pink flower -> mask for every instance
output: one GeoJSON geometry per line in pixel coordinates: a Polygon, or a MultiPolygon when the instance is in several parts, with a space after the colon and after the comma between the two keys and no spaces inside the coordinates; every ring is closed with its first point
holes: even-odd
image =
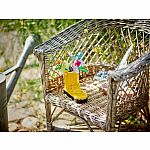
{"type": "Polygon", "coordinates": [[[81,65],[81,61],[80,60],[76,60],[75,63],[75,65],[79,67],[81,65]]]}

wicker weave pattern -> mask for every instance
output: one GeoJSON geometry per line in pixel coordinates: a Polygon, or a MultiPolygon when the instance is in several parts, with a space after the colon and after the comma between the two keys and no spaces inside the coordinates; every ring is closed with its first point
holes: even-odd
{"type": "MultiPolygon", "coordinates": [[[[118,65],[126,51],[129,47],[131,43],[135,43],[133,54],[129,57],[129,61],[127,62],[131,62],[133,61],[142,55],[148,48],[148,40],[145,40],[145,45],[140,44],[143,43],[143,39],[147,39],[148,35],[144,36],[143,33],[137,31],[133,31],[129,29],[125,29],[118,27],[113,27],[109,28],[105,27],[100,30],[96,31],[95,30],[90,34],[78,40],[73,41],[70,45],[67,45],[62,49],[51,54],[45,55],[45,75],[46,81],[45,79],[46,90],[48,91],[58,87],[63,86],[63,81],[62,72],[59,71],[55,69],[57,65],[57,61],[58,59],[62,61],[62,63],[65,63],[66,59],[69,54],[73,54],[75,55],[79,52],[83,52],[83,55],[82,60],[84,60],[87,66],[91,65],[95,66],[95,65],[104,67],[107,66],[114,68],[118,65]],[[131,36],[132,34],[132,38],[131,40],[131,36]],[[96,53],[95,49],[97,49],[96,53]]],[[[72,61],[69,57],[66,61],[71,65],[72,61]]]]}
{"type": "MultiPolygon", "coordinates": [[[[99,28],[107,27],[112,26],[130,26],[135,24],[136,20],[102,20],[84,20],[72,26],[65,30],[65,32],[63,31],[54,37],[52,38],[48,41],[40,45],[35,49],[35,53],[39,54],[42,53],[53,53],[55,49],[56,50],[60,50],[63,46],[80,37],[85,35],[84,30],[88,28],[89,33],[90,32],[99,28]]],[[[138,25],[137,26],[138,28],[138,25]]]]}
{"type": "Polygon", "coordinates": [[[82,84],[82,89],[87,92],[88,96],[88,102],[84,104],[78,104],[70,98],[63,94],[63,89],[60,89],[59,92],[55,93],[51,93],[46,96],[46,100],[51,102],[54,106],[58,106],[62,108],[64,108],[68,111],[73,112],[71,113],[77,114],[85,119],[90,121],[98,126],[103,129],[105,129],[106,121],[106,116],[107,100],[107,96],[100,87],[99,84],[93,84],[93,83],[91,80],[89,83],[89,80],[86,84],[85,81],[83,85],[82,84]]]}
{"type": "Polygon", "coordinates": [[[150,22],[149,20],[83,20],[63,31],[48,41],[35,48],[34,54],[35,53],[41,63],[41,68],[43,85],[45,96],[45,100],[50,102],[54,105],[64,108],[68,111],[72,112],[85,119],[88,120],[102,128],[108,130],[115,127],[115,124],[118,120],[127,118],[131,114],[135,113],[147,105],[149,97],[147,92],[149,87],[148,76],[148,69],[150,54],[148,54],[143,57],[144,54],[149,52],[150,44],[150,40],[149,36],[150,31],[148,23],[150,22]],[[89,101],[87,104],[79,105],[64,96],[62,91],[63,89],[63,73],[58,69],[58,60],[62,64],[72,64],[73,60],[68,56],[72,54],[75,55],[79,52],[83,53],[82,59],[90,71],[87,73],[80,73],[80,83],[87,87],[83,84],[93,81],[93,76],[100,70],[109,70],[110,79],[107,83],[108,85],[107,94],[105,98],[101,96],[102,92],[98,92],[98,95],[93,93],[89,94],[89,101]],[[133,49],[127,61],[128,65],[126,67],[119,69],[117,67],[127,50],[133,43],[133,49]],[[94,95],[94,99],[90,97],[94,95]],[[102,105],[104,101],[105,105],[102,105]],[[103,117],[104,113],[106,117],[103,117]]]}
{"type": "Polygon", "coordinates": [[[129,116],[129,114],[135,113],[134,112],[135,110],[139,110],[141,108],[146,104],[148,100],[148,96],[149,84],[147,78],[148,80],[148,71],[146,70],[140,73],[135,77],[133,77],[125,81],[123,81],[121,82],[117,91],[117,99],[116,110],[117,108],[116,114],[117,112],[116,118],[119,119],[124,117],[125,118],[129,116]],[[142,102],[141,100],[142,98],[142,102]]]}

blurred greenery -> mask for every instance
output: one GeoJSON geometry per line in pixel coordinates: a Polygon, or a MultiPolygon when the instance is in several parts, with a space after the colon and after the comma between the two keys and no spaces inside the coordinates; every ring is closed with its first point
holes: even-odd
{"type": "Polygon", "coordinates": [[[75,23],[80,20],[76,19],[8,19],[6,20],[0,20],[0,31],[2,32],[17,31],[20,36],[23,43],[24,44],[26,38],[31,34],[39,34],[41,37],[43,42],[47,40],[52,36],[56,34],[58,32],[75,23]]]}
{"type": "Polygon", "coordinates": [[[32,100],[41,100],[43,98],[41,86],[41,82],[40,79],[27,79],[25,80],[19,80],[18,84],[19,86],[19,91],[21,98],[24,94],[25,95],[27,96],[27,92],[29,96],[30,95],[31,98],[32,96],[32,100]]]}
{"type": "MultiPolygon", "coordinates": [[[[80,20],[74,19],[1,19],[0,22],[0,32],[4,32],[5,33],[13,31],[17,32],[17,34],[19,38],[20,41],[21,39],[21,43],[20,47],[23,47],[25,43],[26,38],[30,35],[33,34],[37,34],[41,36],[41,40],[43,40],[39,42],[43,42],[46,41],[59,32],[63,30],[69,26],[75,23],[80,20]]],[[[3,69],[11,66],[12,66],[12,61],[13,57],[10,61],[10,58],[5,58],[6,53],[6,49],[4,48],[3,50],[3,44],[0,48],[0,58],[4,57],[5,64],[2,64],[2,66],[0,66],[0,72],[4,71],[6,69],[3,69]]],[[[36,63],[32,65],[34,66],[32,67],[38,67],[37,63],[36,63]]],[[[12,42],[11,40],[10,42],[12,42]]]]}

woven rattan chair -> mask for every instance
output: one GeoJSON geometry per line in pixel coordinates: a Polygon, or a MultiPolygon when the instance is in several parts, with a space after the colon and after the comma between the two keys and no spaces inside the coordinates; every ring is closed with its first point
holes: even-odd
{"type": "MultiPolygon", "coordinates": [[[[41,64],[41,75],[46,109],[47,127],[48,131],[52,131],[52,124],[53,120],[52,117],[55,111],[51,112],[51,105],[62,108],[65,111],[76,116],[85,122],[90,131],[93,131],[90,125],[94,125],[106,131],[120,131],[123,129],[127,129],[131,125],[126,121],[132,116],[136,116],[139,121],[137,125],[149,127],[149,111],[148,107],[149,93],[149,71],[150,55],[149,51],[150,45],[150,29],[149,20],[82,20],[56,35],[49,40],[35,48],[34,52],[41,64]],[[88,98],[87,103],[79,104],[64,94],[64,86],[63,73],[56,69],[57,61],[72,63],[72,61],[68,56],[68,54],[72,54],[76,55],[79,51],[83,53],[82,59],[85,63],[88,69],[88,73],[82,72],[79,73],[80,80],[80,84],[84,91],[86,91],[88,98]],[[105,82],[107,86],[106,88],[102,88],[100,82],[95,82],[93,78],[98,71],[103,70],[109,71],[108,80],[105,82]],[[126,62],[127,64],[122,67],[118,67],[122,59],[132,44],[133,48],[126,62]]],[[[136,127],[135,123],[133,127],[136,127]]]]}

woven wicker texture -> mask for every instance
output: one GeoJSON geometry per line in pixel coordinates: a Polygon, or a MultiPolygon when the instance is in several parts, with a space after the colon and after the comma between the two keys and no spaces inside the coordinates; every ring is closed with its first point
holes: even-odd
{"type": "MultiPolygon", "coordinates": [[[[41,64],[41,73],[43,89],[45,97],[45,100],[56,106],[63,107],[66,111],[71,112],[82,118],[91,122],[107,131],[111,131],[115,126],[116,122],[127,118],[131,114],[135,114],[145,107],[146,107],[149,99],[148,95],[149,83],[148,79],[149,75],[148,64],[145,60],[149,60],[149,53],[146,59],[143,55],[149,51],[150,43],[149,32],[150,34],[149,25],[149,20],[84,20],[68,28],[46,42],[36,47],[34,53],[38,57],[41,64]],[[66,97],[63,93],[63,88],[64,84],[63,77],[63,72],[58,68],[60,64],[72,64],[73,60],[69,57],[71,54],[75,55],[79,52],[83,53],[82,59],[85,63],[89,71],[88,73],[80,72],[80,82],[84,89],[88,94],[88,102],[85,104],[78,104],[66,97]],[[106,84],[108,88],[105,90],[101,88],[100,84],[94,85],[93,76],[100,70],[104,70],[109,71],[109,78],[106,84]],[[127,60],[128,65],[120,69],[117,67],[128,49],[133,44],[133,49],[127,60]],[[90,94],[87,87],[92,86],[97,88],[92,90],[90,94]]],[[[50,123],[51,113],[48,109],[50,107],[46,107],[48,124],[50,123]]]]}
{"type": "Polygon", "coordinates": [[[62,108],[64,108],[68,111],[73,112],[71,113],[77,114],[85,119],[90,121],[103,129],[105,129],[106,121],[106,116],[107,100],[107,96],[108,95],[104,94],[103,89],[100,88],[100,84],[88,81],[88,83],[84,82],[83,86],[82,84],[82,89],[87,92],[88,96],[88,102],[84,104],[78,104],[70,98],[63,94],[63,89],[58,91],[56,92],[58,93],[51,93],[46,96],[46,100],[50,101],[54,106],[58,106],[62,108]]]}

